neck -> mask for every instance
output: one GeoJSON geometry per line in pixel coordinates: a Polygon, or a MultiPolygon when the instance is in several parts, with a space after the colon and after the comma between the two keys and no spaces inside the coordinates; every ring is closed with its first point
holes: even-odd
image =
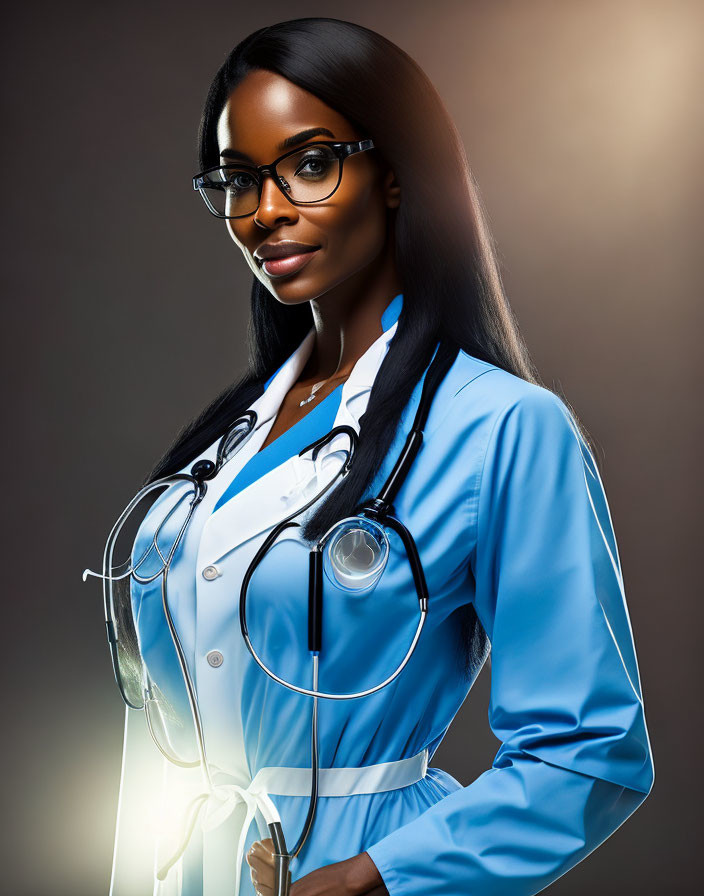
{"type": "Polygon", "coordinates": [[[381,317],[391,301],[402,289],[400,278],[392,258],[386,257],[373,272],[367,267],[311,302],[311,306],[316,334],[314,346],[300,378],[301,382],[315,382],[328,379],[334,375],[340,378],[349,374],[358,360],[382,334],[381,317]]]}

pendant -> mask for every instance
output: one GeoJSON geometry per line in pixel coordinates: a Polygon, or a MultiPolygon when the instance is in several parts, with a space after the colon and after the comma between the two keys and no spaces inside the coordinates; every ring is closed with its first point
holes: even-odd
{"type": "Polygon", "coordinates": [[[310,396],[303,400],[299,402],[299,407],[301,407],[313,400],[316,396],[317,391],[324,385],[326,381],[321,381],[313,386],[310,396]]]}

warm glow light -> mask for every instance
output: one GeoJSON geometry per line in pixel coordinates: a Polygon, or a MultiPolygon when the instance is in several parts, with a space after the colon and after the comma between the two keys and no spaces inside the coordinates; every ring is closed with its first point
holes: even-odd
{"type": "MultiPolygon", "coordinates": [[[[151,885],[156,868],[170,858],[180,844],[184,831],[185,811],[192,797],[204,790],[201,769],[181,769],[163,758],[149,736],[143,712],[127,709],[120,792],[116,830],[111,893],[151,892],[151,885]]],[[[170,874],[177,875],[180,871],[175,867],[170,874]]]]}

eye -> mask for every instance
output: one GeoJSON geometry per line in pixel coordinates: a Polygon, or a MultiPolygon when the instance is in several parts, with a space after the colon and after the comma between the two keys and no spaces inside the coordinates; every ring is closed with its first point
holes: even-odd
{"type": "Polygon", "coordinates": [[[256,178],[249,172],[241,170],[237,170],[228,173],[226,177],[225,182],[228,188],[232,188],[236,191],[245,191],[256,187],[256,178]]]}
{"type": "Polygon", "coordinates": [[[328,175],[333,164],[337,162],[337,158],[330,153],[318,150],[314,152],[310,152],[300,159],[295,169],[294,176],[301,176],[307,179],[317,179],[328,175]]]}

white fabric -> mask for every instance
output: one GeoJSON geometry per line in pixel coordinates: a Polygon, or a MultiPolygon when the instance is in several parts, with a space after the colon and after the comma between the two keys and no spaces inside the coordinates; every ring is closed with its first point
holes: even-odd
{"type": "MultiPolygon", "coordinates": [[[[413,756],[405,759],[361,767],[339,768],[325,768],[319,770],[319,796],[326,797],[348,796],[352,794],[373,793],[397,789],[417,782],[426,775],[428,764],[428,750],[426,749],[413,756]]],[[[270,794],[289,796],[304,796],[310,794],[311,784],[311,769],[268,767],[260,770],[254,777],[252,785],[255,789],[261,786],[270,794]]]]}
{"type": "MultiPolygon", "coordinates": [[[[248,786],[244,787],[235,783],[215,781],[212,793],[204,792],[192,798],[184,814],[182,838],[177,850],[157,872],[156,896],[180,896],[182,873],[180,854],[186,847],[195,826],[199,824],[204,832],[213,832],[227,821],[242,804],[246,809],[237,835],[236,872],[233,896],[238,896],[246,842],[250,826],[257,812],[261,813],[265,824],[281,820],[269,794],[307,797],[311,794],[312,768],[264,767],[258,771],[248,786]]],[[[318,797],[341,797],[394,790],[416,783],[427,774],[429,755],[425,749],[412,757],[363,767],[336,767],[319,769],[318,797]]],[[[204,893],[216,893],[221,883],[208,873],[204,862],[204,893]]]]}
{"type": "MultiPolygon", "coordinates": [[[[209,629],[208,608],[228,599],[233,582],[240,582],[259,543],[279,520],[302,506],[337,474],[349,448],[349,436],[341,432],[318,450],[316,458],[296,454],[239,492],[214,511],[217,500],[239,470],[259,450],[274,423],[283,399],[297,380],[313,348],[316,331],[312,328],[251,407],[257,414],[255,429],[227,465],[227,475],[212,480],[186,535],[181,553],[196,556],[195,568],[175,565],[170,574],[173,612],[197,687],[200,710],[205,720],[218,718],[222,698],[207,662],[207,652],[220,641],[209,629]],[[213,565],[220,575],[209,581],[202,577],[202,570],[213,565]],[[195,571],[196,596],[191,585],[195,571]]],[[[213,794],[205,794],[201,781],[171,765],[165,768],[163,823],[157,849],[155,896],[182,896],[182,859],[173,860],[190,838],[188,829],[200,825],[203,832],[203,896],[238,896],[245,843],[252,820],[279,818],[268,794],[310,796],[311,768],[263,768],[247,783],[242,733],[221,739],[213,726],[207,746],[212,765],[230,780],[216,783],[213,794]],[[230,854],[234,841],[238,843],[236,861],[224,863],[221,856],[230,854]],[[173,835],[174,815],[183,820],[176,840],[173,835]]],[[[424,778],[428,759],[426,751],[412,758],[360,768],[320,769],[320,796],[341,796],[397,789],[424,778]]],[[[343,386],[340,404],[333,426],[347,425],[359,433],[359,419],[365,411],[374,380],[397,328],[396,321],[361,355],[343,386]]],[[[217,441],[200,457],[215,460],[217,441]]],[[[259,825],[263,837],[269,836],[267,828],[259,825]]]]}

